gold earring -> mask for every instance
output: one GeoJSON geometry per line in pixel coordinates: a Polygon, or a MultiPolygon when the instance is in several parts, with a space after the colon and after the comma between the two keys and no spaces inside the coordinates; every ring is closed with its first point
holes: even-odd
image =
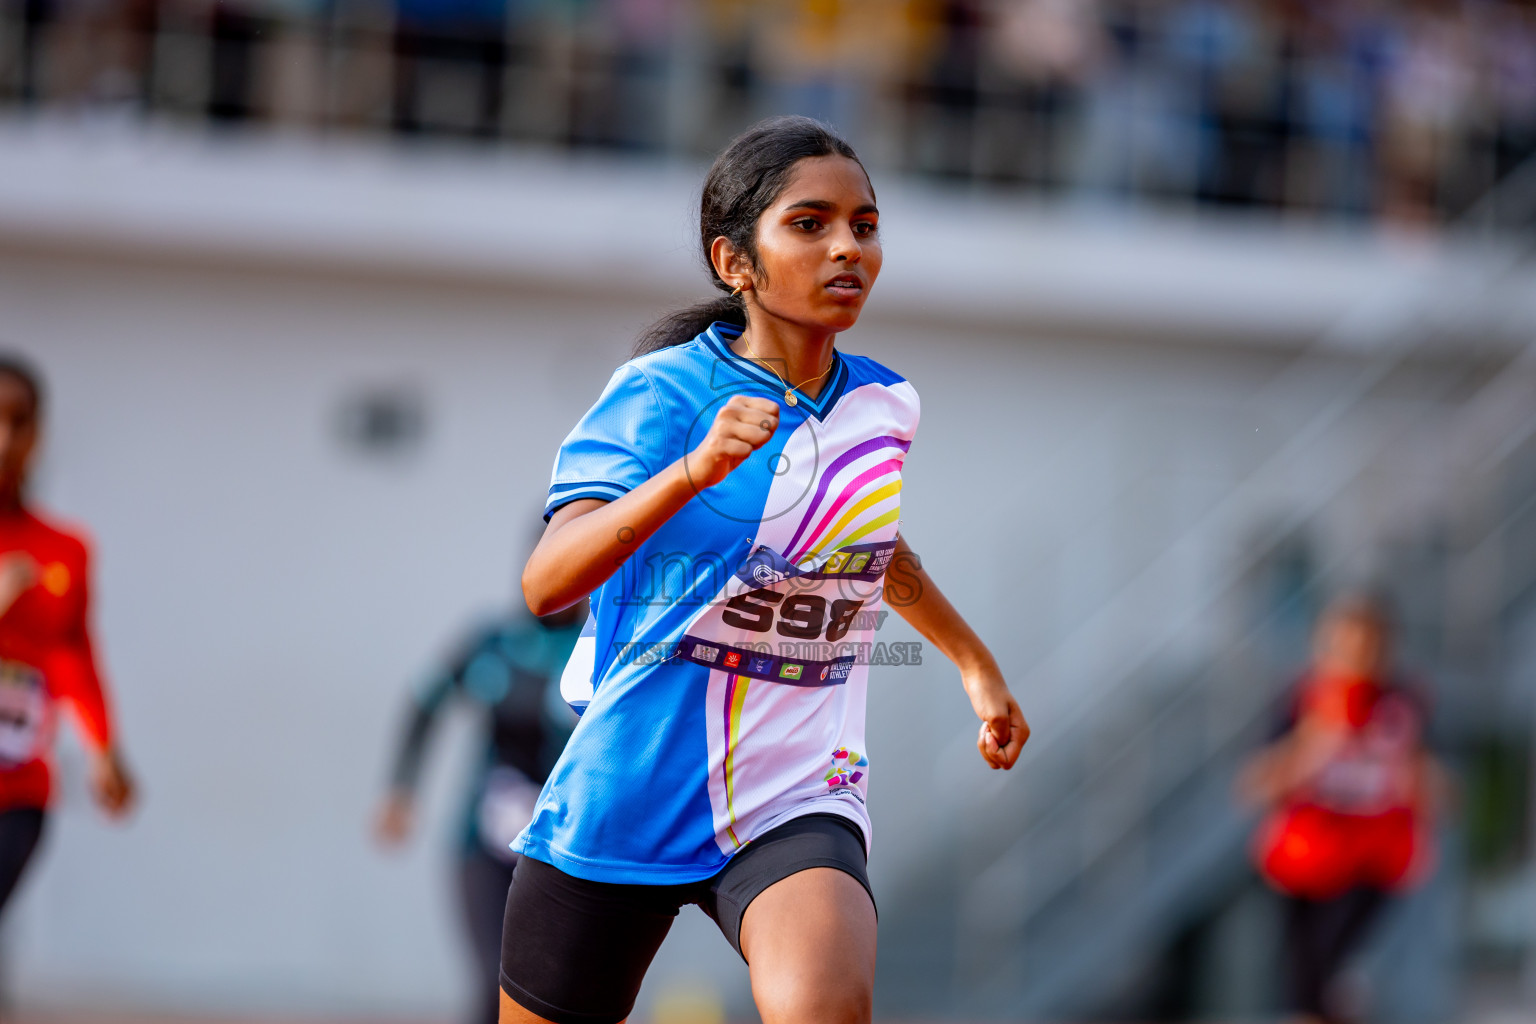
{"type": "Polygon", "coordinates": [[[745,284],[739,284],[731,293],[731,297],[739,297],[745,289],[745,284]]]}

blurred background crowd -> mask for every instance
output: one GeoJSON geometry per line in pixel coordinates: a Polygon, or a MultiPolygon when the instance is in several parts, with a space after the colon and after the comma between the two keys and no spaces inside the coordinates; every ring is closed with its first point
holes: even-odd
{"type": "Polygon", "coordinates": [[[845,126],[874,164],[919,175],[1026,186],[1048,193],[1271,208],[1422,224],[1451,217],[1536,149],[1536,4],[1526,0],[573,0],[3,0],[0,7],[0,97],[9,104],[87,112],[161,112],[233,126],[302,125],[318,131],[463,134],[487,139],[701,155],[715,151],[744,120],[790,108],[845,126]]]}

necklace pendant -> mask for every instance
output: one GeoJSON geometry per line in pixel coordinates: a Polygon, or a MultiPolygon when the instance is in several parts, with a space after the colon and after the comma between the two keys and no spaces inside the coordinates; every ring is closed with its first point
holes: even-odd
{"type": "Polygon", "coordinates": [[[797,396],[793,392],[792,390],[785,390],[785,403],[791,407],[797,406],[798,402],[797,396]]]}

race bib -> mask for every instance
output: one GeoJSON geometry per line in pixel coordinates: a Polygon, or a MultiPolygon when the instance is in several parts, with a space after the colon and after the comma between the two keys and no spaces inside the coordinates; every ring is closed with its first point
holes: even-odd
{"type": "Polygon", "coordinates": [[[34,666],[12,661],[0,661],[0,763],[18,764],[33,760],[37,755],[47,709],[47,700],[42,674],[34,666]]]}
{"type": "Polygon", "coordinates": [[[1340,757],[1325,767],[1319,775],[1315,784],[1317,801],[1320,805],[1344,813],[1376,813],[1389,807],[1395,791],[1396,774],[1395,765],[1386,760],[1364,755],[1340,757]]]}
{"type": "Polygon", "coordinates": [[[771,547],[759,546],[728,582],[721,595],[696,619],[678,645],[677,655],[698,664],[754,678],[798,686],[826,686],[843,684],[859,657],[860,638],[868,634],[868,620],[880,600],[880,582],[897,548],[894,541],[854,545],[835,552],[816,570],[793,566],[771,547]]]}
{"type": "MultiPolygon", "coordinates": [[[[846,680],[860,653],[860,642],[849,641],[849,635],[867,636],[881,595],[881,580],[895,554],[895,541],[851,545],[832,554],[817,569],[805,569],[789,564],[776,550],[760,545],[736,571],[718,596],[676,644],[631,644],[613,653],[619,660],[648,664],[681,657],[712,669],[798,686],[838,685],[846,680]]],[[[560,695],[578,715],[583,714],[595,695],[596,620],[590,615],[561,676],[560,695]]]]}
{"type": "Polygon", "coordinates": [[[1412,803],[1416,783],[1416,754],[1419,743],[1419,718],[1407,701],[1388,696],[1378,702],[1369,720],[1343,747],[1320,772],[1313,786],[1316,803],[1341,813],[1363,815],[1379,814],[1412,803]]]}

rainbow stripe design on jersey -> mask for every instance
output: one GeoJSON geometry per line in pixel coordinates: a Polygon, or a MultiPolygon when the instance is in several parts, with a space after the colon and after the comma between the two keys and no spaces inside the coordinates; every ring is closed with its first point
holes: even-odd
{"type": "Polygon", "coordinates": [[[728,676],[726,701],[726,719],[724,729],[726,740],[726,750],[722,772],[726,795],[727,810],[730,821],[725,829],[736,849],[743,844],[734,831],[736,819],[732,805],[734,793],[733,764],[734,750],[739,740],[739,729],[750,678],[733,673],[728,676]]]}
{"type": "Polygon", "coordinates": [[[797,565],[812,561],[827,547],[838,549],[854,543],[899,519],[899,495],[902,487],[901,470],[911,440],[890,436],[870,439],[840,455],[824,472],[808,508],[789,543],[792,548],[815,516],[821,516],[789,560],[797,565]],[[860,472],[844,485],[834,500],[824,501],[830,484],[844,468],[871,452],[887,453],[890,449],[900,453],[860,472]],[[859,499],[830,526],[830,522],[855,495],[859,499]]]}

